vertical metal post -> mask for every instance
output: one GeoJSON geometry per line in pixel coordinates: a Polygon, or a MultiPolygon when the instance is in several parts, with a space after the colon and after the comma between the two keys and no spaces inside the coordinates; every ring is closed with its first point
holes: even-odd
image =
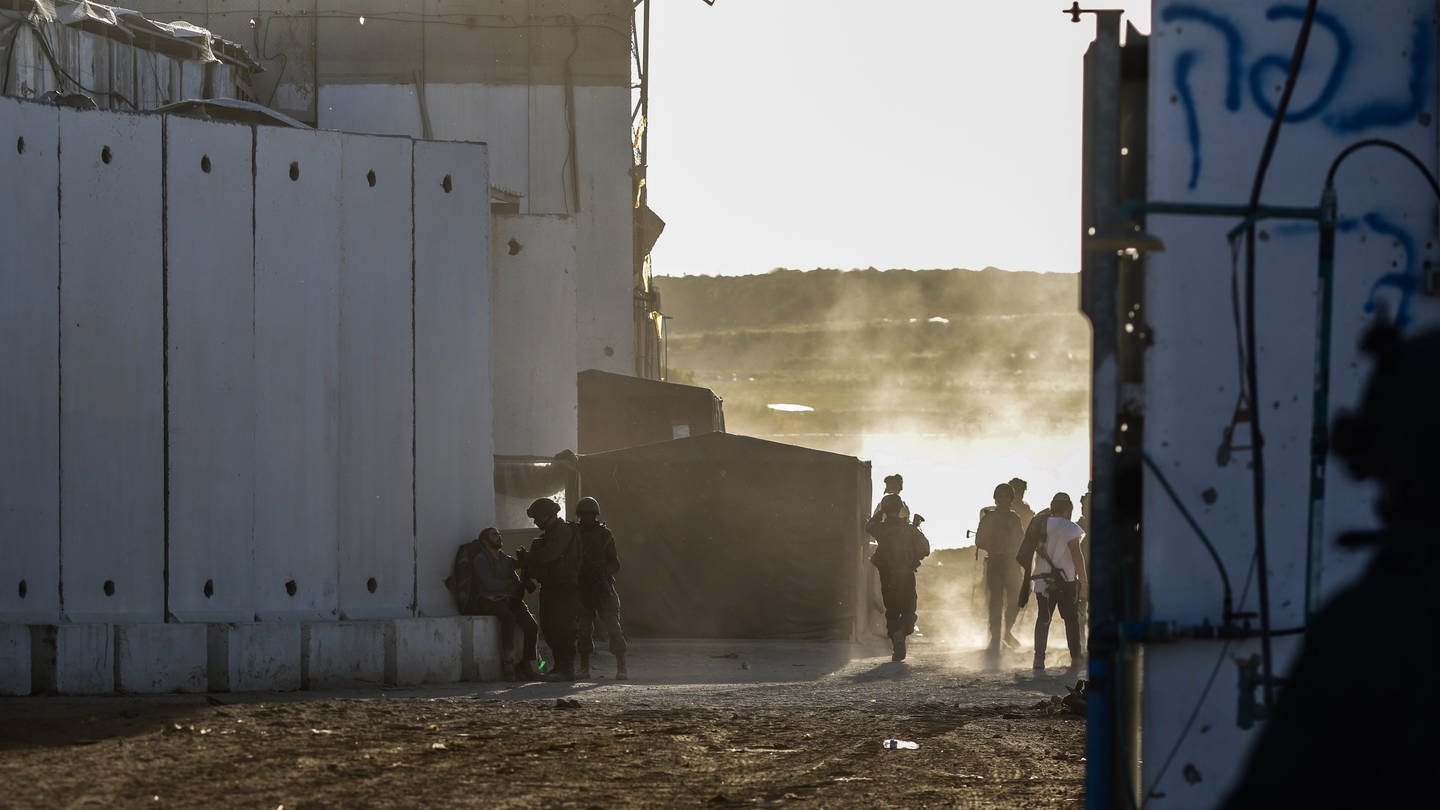
{"type": "MultiPolygon", "coordinates": [[[[1086,808],[1109,808],[1126,804],[1124,796],[1134,796],[1132,773],[1135,751],[1133,705],[1135,687],[1133,657],[1125,652],[1119,630],[1127,616],[1126,596],[1129,556],[1121,547],[1128,520],[1121,513],[1134,509],[1135,497],[1122,497],[1122,479],[1125,490],[1138,486],[1138,476],[1124,475],[1118,460],[1122,398],[1119,348],[1121,340],[1120,261],[1113,249],[1091,249],[1086,245],[1081,262],[1081,307],[1092,325],[1092,444],[1091,603],[1089,645],[1086,808]]],[[[1118,219],[1121,196],[1121,87],[1120,10],[1095,10],[1097,36],[1084,57],[1084,113],[1082,155],[1082,237],[1109,229],[1118,219]]]]}

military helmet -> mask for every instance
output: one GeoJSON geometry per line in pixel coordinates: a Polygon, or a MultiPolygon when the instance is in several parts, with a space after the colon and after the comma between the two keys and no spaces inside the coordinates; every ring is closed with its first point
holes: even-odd
{"type": "Polygon", "coordinates": [[[526,511],[526,515],[533,519],[537,519],[541,517],[549,517],[557,515],[560,511],[560,507],[558,503],[552,499],[548,498],[538,498],[532,502],[526,511]]]}
{"type": "Polygon", "coordinates": [[[600,512],[600,506],[595,498],[588,496],[580,499],[577,503],[576,508],[576,514],[589,512],[598,515],[600,512]]]}

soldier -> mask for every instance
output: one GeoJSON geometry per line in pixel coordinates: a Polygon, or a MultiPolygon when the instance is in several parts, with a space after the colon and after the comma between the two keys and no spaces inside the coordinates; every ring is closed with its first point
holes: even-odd
{"type": "MultiPolygon", "coordinates": [[[[518,563],[513,557],[504,553],[502,535],[495,527],[487,527],[477,537],[478,547],[466,559],[470,575],[466,591],[469,595],[467,609],[462,611],[468,615],[490,615],[499,618],[501,635],[501,658],[502,678],[506,680],[539,680],[541,676],[536,668],[537,652],[537,624],[523,600],[524,589],[516,570],[518,563]],[[516,668],[514,656],[514,641],[517,628],[522,633],[523,644],[520,666],[516,668]]],[[[470,550],[474,544],[467,544],[463,549],[470,550]]]]}
{"type": "MultiPolygon", "coordinates": [[[[898,497],[903,488],[903,475],[896,473],[884,477],[884,492],[881,499],[883,504],[883,495],[893,494],[898,497]]],[[[910,510],[902,498],[900,517],[904,520],[910,520],[910,510]]],[[[882,519],[883,515],[881,504],[877,504],[871,519],[882,519]]]]}
{"type": "Polygon", "coordinates": [[[1033,569],[1034,590],[1038,611],[1034,636],[1035,648],[1033,670],[1043,673],[1052,616],[1058,610],[1065,625],[1067,645],[1071,656],[1070,668],[1077,671],[1084,659],[1077,609],[1079,599],[1088,599],[1088,574],[1078,545],[1085,532],[1069,519],[1073,511],[1073,504],[1068,494],[1060,492],[1052,499],[1047,516],[1032,523],[1034,530],[1026,532],[1017,560],[1027,571],[1033,569]]]}
{"type": "Polygon", "coordinates": [[[576,512],[579,519],[578,531],[581,547],[581,567],[577,639],[580,662],[577,678],[590,679],[590,660],[594,647],[593,636],[597,617],[604,627],[610,649],[616,660],[615,680],[628,680],[626,664],[627,645],[620,619],[620,604],[613,580],[620,567],[614,537],[608,526],[599,520],[600,508],[597,499],[585,496],[577,503],[576,512]]]}
{"type": "Polygon", "coordinates": [[[571,681],[575,679],[574,657],[576,640],[575,622],[579,607],[580,544],[576,526],[560,518],[560,505],[550,498],[540,498],[531,503],[526,513],[544,534],[532,540],[531,547],[522,560],[525,577],[540,582],[539,603],[540,625],[555,662],[554,680],[571,681]]]}
{"type": "Polygon", "coordinates": [[[1025,494],[1028,488],[1028,482],[1018,477],[1014,477],[1008,482],[1014,493],[1012,508],[1020,518],[1022,530],[1027,530],[1031,521],[1035,518],[1036,514],[1025,499],[1025,494]]]}
{"type": "Polygon", "coordinates": [[[889,493],[882,497],[878,514],[867,521],[866,530],[877,542],[877,548],[870,561],[879,571],[882,597],[885,609],[887,634],[892,642],[892,661],[904,661],[907,652],[906,637],[914,632],[917,600],[915,572],[930,551],[929,541],[918,527],[924,516],[915,515],[912,524],[901,517],[905,506],[898,493],[889,493]]]}
{"type": "Polygon", "coordinates": [[[984,508],[976,534],[976,549],[986,552],[985,575],[987,594],[989,637],[988,650],[992,655],[998,653],[1002,643],[1013,650],[1019,647],[1019,642],[1011,632],[1019,610],[1019,593],[1024,571],[1016,559],[1024,532],[1021,526],[1021,519],[1012,509],[1014,491],[1008,483],[996,485],[993,495],[995,506],[984,508]]]}

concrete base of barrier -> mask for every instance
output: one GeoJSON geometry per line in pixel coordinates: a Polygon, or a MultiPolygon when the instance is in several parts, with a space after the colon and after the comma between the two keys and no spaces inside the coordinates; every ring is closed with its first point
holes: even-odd
{"type": "Polygon", "coordinates": [[[465,629],[462,647],[464,680],[471,681],[499,681],[501,676],[499,619],[491,616],[468,617],[469,624],[465,629]]]}
{"type": "Polygon", "coordinates": [[[33,685],[34,691],[71,695],[104,694],[113,692],[115,688],[114,646],[112,624],[70,624],[66,625],[38,625],[31,628],[31,653],[33,685]]]}
{"type": "Polygon", "coordinates": [[[0,695],[17,696],[43,693],[74,695],[126,693],[294,691],[304,689],[341,689],[358,687],[435,685],[468,681],[494,681],[500,678],[499,621],[495,618],[460,616],[368,621],[124,624],[0,625],[0,695]]]}
{"type": "Polygon", "coordinates": [[[337,622],[306,623],[302,630],[302,689],[337,689],[383,685],[386,668],[386,622],[337,622]]]}
{"type": "Polygon", "coordinates": [[[0,695],[13,696],[29,695],[32,690],[31,645],[31,631],[29,626],[22,624],[0,624],[0,695]]]}
{"type": "Polygon", "coordinates": [[[210,690],[223,692],[290,691],[300,690],[302,682],[301,656],[302,644],[302,625],[291,622],[272,622],[268,623],[212,624],[207,626],[208,648],[208,677],[210,690]]]}
{"type": "Polygon", "coordinates": [[[451,683],[462,680],[462,629],[464,625],[464,617],[448,617],[393,620],[386,623],[386,681],[388,685],[406,686],[451,683]]]}
{"type": "Polygon", "coordinates": [[[173,692],[197,693],[208,691],[206,626],[202,624],[170,623],[156,624],[118,625],[114,626],[116,691],[124,693],[166,693],[173,692]]]}

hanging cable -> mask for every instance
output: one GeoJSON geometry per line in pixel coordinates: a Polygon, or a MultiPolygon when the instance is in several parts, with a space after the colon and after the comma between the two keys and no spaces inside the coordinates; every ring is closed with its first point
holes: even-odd
{"type": "Polygon", "coordinates": [[[1350,145],[1340,152],[1332,161],[1325,178],[1325,188],[1332,188],[1335,176],[1341,164],[1352,154],[1364,148],[1373,147],[1380,147],[1392,150],[1408,160],[1425,178],[1436,197],[1440,199],[1440,186],[1435,177],[1417,156],[1404,147],[1392,141],[1378,138],[1373,138],[1360,141],[1350,145]]]}
{"type": "MultiPolygon", "coordinates": [[[[1264,519],[1265,493],[1264,443],[1260,417],[1257,361],[1258,351],[1255,298],[1256,275],[1255,258],[1255,228],[1252,221],[1246,229],[1245,319],[1247,339],[1246,374],[1251,404],[1252,458],[1252,476],[1256,561],[1259,571],[1259,616],[1264,677],[1262,683],[1264,705],[1273,706],[1272,652],[1270,639],[1266,536],[1264,519]]],[[[1256,170],[1248,205],[1247,221],[1259,207],[1265,180],[1303,61],[1316,11],[1317,0],[1308,0],[1287,73],[1282,94],[1273,116],[1256,170]]]]}

